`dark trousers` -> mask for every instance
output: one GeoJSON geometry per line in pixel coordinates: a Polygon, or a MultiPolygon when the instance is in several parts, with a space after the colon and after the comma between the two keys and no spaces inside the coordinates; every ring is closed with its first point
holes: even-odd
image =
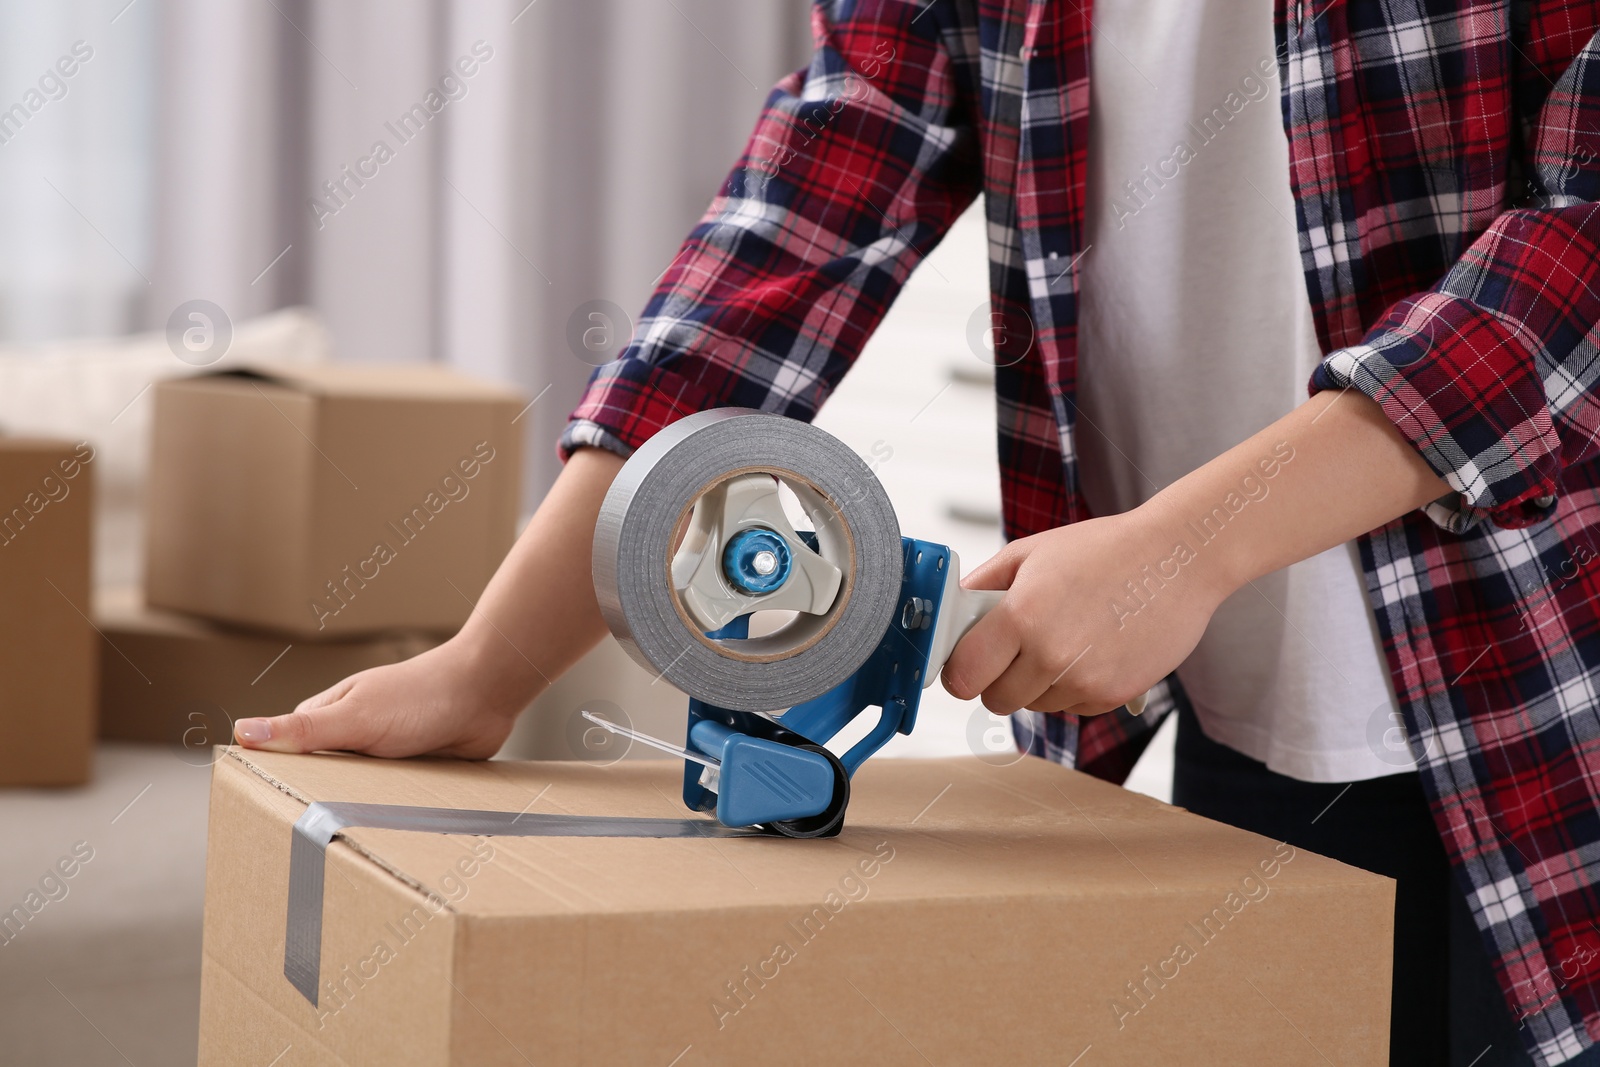
{"type": "MultiPolygon", "coordinates": [[[[1485,945],[1455,884],[1417,774],[1407,773],[1347,784],[1308,783],[1289,778],[1205,736],[1193,712],[1184,709],[1179,717],[1173,802],[1193,812],[1397,880],[1396,894],[1390,1063],[1396,1067],[1519,1067],[1530,1064],[1513,1016],[1495,980],[1485,945]]],[[[1594,1064],[1600,1049],[1592,1049],[1571,1063],[1594,1064]]]]}

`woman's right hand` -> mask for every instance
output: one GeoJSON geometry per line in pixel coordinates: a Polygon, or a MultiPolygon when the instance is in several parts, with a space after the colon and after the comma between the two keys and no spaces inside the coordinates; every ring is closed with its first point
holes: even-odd
{"type": "Polygon", "coordinates": [[[345,750],[392,758],[429,754],[486,760],[499,749],[531,695],[517,693],[513,687],[493,685],[497,670],[461,644],[459,637],[404,661],[362,671],[301,702],[291,713],[274,717],[240,719],[234,726],[235,738],[243,747],[282,752],[345,750]]]}

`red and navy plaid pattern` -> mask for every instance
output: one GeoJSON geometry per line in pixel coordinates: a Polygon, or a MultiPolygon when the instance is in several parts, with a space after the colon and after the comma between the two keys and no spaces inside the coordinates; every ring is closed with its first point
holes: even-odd
{"type": "MultiPolygon", "coordinates": [[[[1360,539],[1369,591],[1397,692],[1444,840],[1536,1063],[1563,1064],[1600,1041],[1600,309],[1600,0],[1278,0],[1276,26],[1302,261],[1325,358],[1311,388],[1356,388],[1373,397],[1457,493],[1360,539]]],[[[743,158],[662,279],[623,358],[599,370],[563,439],[564,450],[593,444],[626,454],[674,419],[709,406],[744,405],[809,420],[845,372],[916,264],[980,191],[990,234],[992,306],[1010,335],[1036,337],[1028,358],[996,374],[1006,533],[1016,538],[1086,517],[1074,449],[1077,301],[1089,101],[1089,0],[835,0],[816,4],[814,60],[774,89],[743,158]]],[[[1117,781],[1126,773],[1175,689],[1142,718],[1018,715],[1018,735],[1029,750],[1117,781]]]]}

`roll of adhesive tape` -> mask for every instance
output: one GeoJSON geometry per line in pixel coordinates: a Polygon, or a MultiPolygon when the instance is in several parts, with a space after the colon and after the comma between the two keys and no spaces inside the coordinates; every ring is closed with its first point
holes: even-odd
{"type": "Polygon", "coordinates": [[[792,419],[748,409],[724,407],[691,415],[658,432],[628,460],[612,485],[601,508],[594,541],[593,576],[601,610],[614,636],[634,660],[690,695],[715,706],[748,711],[779,711],[823,694],[847,678],[867,660],[891,624],[903,576],[900,534],[893,507],[877,478],[853,451],[824,431],[792,419]],[[721,482],[750,473],[772,473],[791,486],[811,515],[823,555],[842,569],[843,582],[831,609],[821,617],[802,615],[778,633],[743,641],[715,641],[705,637],[682,610],[671,580],[671,563],[678,536],[694,503],[721,482]]]}

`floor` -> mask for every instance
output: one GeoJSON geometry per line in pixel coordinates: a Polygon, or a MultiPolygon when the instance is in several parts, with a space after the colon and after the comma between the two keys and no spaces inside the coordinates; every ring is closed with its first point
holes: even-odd
{"type": "Polygon", "coordinates": [[[98,750],[93,784],[78,789],[0,791],[0,827],[4,827],[4,848],[0,868],[0,909],[22,904],[64,857],[89,855],[70,879],[45,881],[46,904],[0,947],[0,1057],[6,1064],[85,1067],[194,1063],[195,1059],[209,766],[193,753],[126,743],[103,743],[98,750]]]}

